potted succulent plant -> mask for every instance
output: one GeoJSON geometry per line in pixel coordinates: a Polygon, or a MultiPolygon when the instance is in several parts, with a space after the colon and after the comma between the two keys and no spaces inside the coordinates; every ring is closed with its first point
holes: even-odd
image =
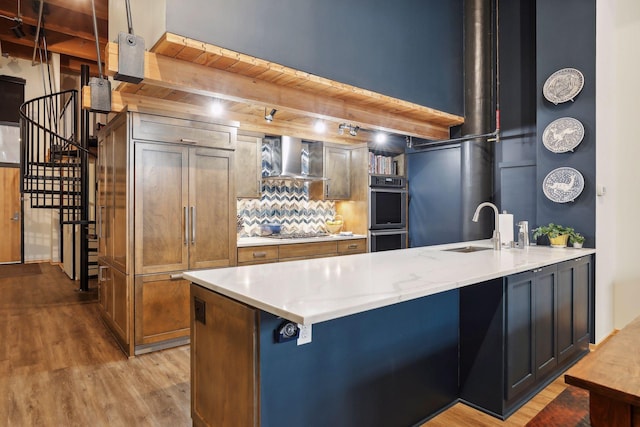
{"type": "Polygon", "coordinates": [[[579,233],[574,231],[574,233],[573,231],[569,237],[570,244],[571,243],[572,244],[574,248],[582,248],[585,240],[585,237],[579,233]]]}
{"type": "Polygon", "coordinates": [[[533,238],[536,239],[542,236],[546,236],[549,240],[550,245],[553,247],[566,247],[569,237],[573,234],[575,234],[575,230],[573,228],[560,225],[559,224],[549,223],[548,225],[540,226],[532,230],[533,232],[533,238]]]}

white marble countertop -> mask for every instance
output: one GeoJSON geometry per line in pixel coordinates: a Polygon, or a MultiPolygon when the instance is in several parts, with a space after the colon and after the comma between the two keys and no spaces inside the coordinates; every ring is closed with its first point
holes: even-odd
{"type": "Polygon", "coordinates": [[[277,263],[185,272],[184,277],[204,287],[283,318],[306,325],[322,322],[454,289],[496,278],[545,266],[595,253],[595,249],[552,248],[545,246],[531,246],[525,249],[510,248],[499,251],[487,250],[469,253],[450,252],[443,249],[472,245],[490,247],[488,240],[435,246],[277,263]]]}
{"type": "Polygon", "coordinates": [[[301,238],[281,239],[265,237],[242,237],[237,239],[237,248],[244,247],[257,246],[276,245],[293,244],[302,243],[315,243],[328,241],[360,239],[368,237],[365,235],[352,234],[354,235],[331,235],[320,237],[301,238]]]}

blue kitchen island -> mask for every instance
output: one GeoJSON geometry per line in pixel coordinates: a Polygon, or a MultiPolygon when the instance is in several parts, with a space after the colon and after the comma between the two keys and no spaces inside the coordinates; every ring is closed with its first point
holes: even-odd
{"type": "Polygon", "coordinates": [[[189,272],[184,276],[191,281],[192,415],[194,425],[285,426],[415,426],[460,400],[503,419],[525,402],[529,397],[587,352],[583,337],[574,330],[592,325],[592,257],[596,250],[540,247],[492,251],[487,241],[260,265],[189,272]],[[558,343],[566,328],[571,329],[572,350],[560,356],[558,343]],[[537,376],[537,355],[550,352],[553,360],[545,360],[545,373],[537,376]],[[546,325],[552,336],[542,335],[542,326],[536,335],[536,325],[546,325]],[[477,248],[471,252],[458,252],[467,247],[477,248]],[[569,303],[569,316],[561,302],[569,303]]]}

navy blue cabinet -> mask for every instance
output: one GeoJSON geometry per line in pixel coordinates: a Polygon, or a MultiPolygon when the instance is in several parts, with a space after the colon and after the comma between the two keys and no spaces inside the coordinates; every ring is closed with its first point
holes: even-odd
{"type": "Polygon", "coordinates": [[[592,276],[590,255],[577,259],[463,288],[460,292],[460,398],[470,405],[501,418],[506,418],[569,366],[586,354],[590,335],[591,292],[592,276]]]}

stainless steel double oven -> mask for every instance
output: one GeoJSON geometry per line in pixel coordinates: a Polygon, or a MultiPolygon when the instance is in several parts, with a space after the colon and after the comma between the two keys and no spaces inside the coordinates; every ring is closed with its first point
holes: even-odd
{"type": "Polygon", "coordinates": [[[370,175],[369,190],[369,243],[371,252],[383,251],[397,249],[407,248],[407,211],[408,193],[406,177],[382,175],[370,175]]]}

